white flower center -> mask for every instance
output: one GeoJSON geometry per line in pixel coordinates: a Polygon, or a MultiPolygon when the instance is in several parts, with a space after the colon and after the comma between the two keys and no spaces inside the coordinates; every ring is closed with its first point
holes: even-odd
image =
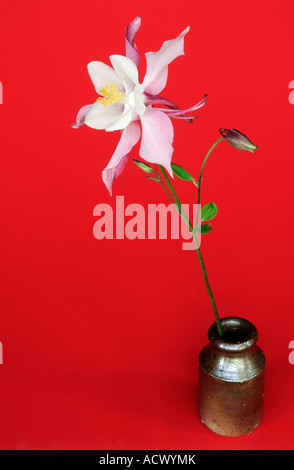
{"type": "Polygon", "coordinates": [[[133,91],[127,95],[128,97],[127,101],[132,107],[136,109],[137,113],[140,115],[144,114],[146,107],[144,103],[144,86],[139,83],[137,84],[136,84],[133,91]]]}

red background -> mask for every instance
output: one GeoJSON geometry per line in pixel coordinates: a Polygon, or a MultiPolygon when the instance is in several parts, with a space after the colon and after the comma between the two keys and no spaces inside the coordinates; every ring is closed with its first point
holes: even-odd
{"type": "MultiPolygon", "coordinates": [[[[244,2],[208,0],[186,1],[115,1],[82,0],[19,1],[1,2],[1,80],[4,92],[0,109],[1,131],[1,296],[0,334],[4,363],[0,367],[0,447],[4,449],[293,449],[293,411],[294,367],[289,361],[289,342],[294,339],[294,320],[292,300],[293,272],[293,134],[294,106],[289,103],[289,82],[294,79],[293,1],[251,0],[244,2]],[[143,22],[136,41],[141,55],[140,73],[143,77],[145,65],[144,52],[158,50],[164,40],[174,38],[190,23],[191,29],[185,40],[185,54],[169,66],[169,80],[163,95],[185,108],[192,105],[208,93],[208,104],[199,111],[199,119],[191,126],[183,121],[175,121],[174,161],[197,176],[203,158],[211,144],[219,137],[218,129],[236,127],[261,147],[255,155],[233,149],[223,142],[207,162],[201,202],[216,201],[219,211],[210,234],[205,236],[201,247],[221,317],[236,314],[252,321],[259,330],[259,344],[267,356],[264,417],[261,425],[250,435],[236,439],[217,436],[202,425],[197,412],[198,359],[213,317],[195,252],[182,250],[182,240],[96,240],[93,236],[93,208],[100,203],[115,205],[115,195],[125,195],[125,205],[135,202],[142,204],[166,202],[163,191],[131,162],[115,184],[112,200],[100,176],[115,148],[120,134],[94,130],[84,126],[78,130],[70,128],[79,108],[97,98],[85,67],[92,59],[107,62],[110,54],[124,54],[124,27],[139,13],[143,22]]],[[[195,202],[196,192],[192,185],[176,180],[175,185],[184,202],[195,202]]],[[[138,158],[138,146],[132,151],[132,158],[138,158]]]]}

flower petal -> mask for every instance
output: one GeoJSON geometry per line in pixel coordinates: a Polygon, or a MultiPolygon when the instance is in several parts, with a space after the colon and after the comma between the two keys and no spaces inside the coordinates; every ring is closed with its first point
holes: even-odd
{"type": "Polygon", "coordinates": [[[136,122],[132,122],[123,130],[121,138],[112,157],[109,162],[107,166],[102,173],[102,178],[105,184],[111,195],[112,195],[112,188],[113,182],[122,172],[128,160],[128,154],[136,143],[138,142],[141,133],[139,124],[136,122]]]}
{"type": "Polygon", "coordinates": [[[123,114],[119,117],[119,119],[110,125],[104,130],[108,131],[112,131],[125,129],[130,123],[132,119],[133,110],[131,106],[128,104],[126,104],[125,107],[123,114]]]}
{"type": "MultiPolygon", "coordinates": [[[[145,103],[146,105],[150,104],[152,105],[157,104],[161,104],[174,111],[180,111],[179,107],[169,100],[159,95],[153,95],[146,93],[144,93],[145,97],[145,103]]],[[[188,115],[183,116],[183,120],[184,118],[187,122],[191,123],[194,121],[187,116],[188,115]]],[[[163,108],[155,108],[163,111],[167,111],[163,108]]]]}
{"type": "Polygon", "coordinates": [[[142,137],[140,151],[140,156],[145,160],[151,163],[156,163],[164,166],[173,178],[173,173],[170,165],[172,156],[174,150],[172,145],[174,133],[173,132],[173,127],[170,119],[162,112],[157,110],[151,106],[148,106],[144,114],[140,117],[142,126],[142,137]]]}
{"type": "Polygon", "coordinates": [[[113,55],[109,58],[116,73],[120,78],[120,82],[124,83],[125,87],[125,90],[127,93],[133,91],[134,87],[138,82],[138,71],[137,67],[133,61],[129,58],[121,55],[113,55]]]}
{"type": "Polygon", "coordinates": [[[73,128],[78,128],[84,124],[85,118],[86,115],[90,108],[91,108],[92,104],[90,104],[82,107],[79,111],[76,118],[76,122],[73,124],[72,125],[73,128]]]}
{"type": "Polygon", "coordinates": [[[90,108],[86,115],[84,119],[85,124],[92,128],[97,129],[105,129],[119,121],[124,112],[125,105],[122,103],[116,103],[112,105],[104,106],[100,102],[95,102],[90,108]]]}
{"type": "Polygon", "coordinates": [[[189,26],[176,38],[171,40],[165,41],[159,51],[146,53],[147,68],[145,77],[142,83],[146,92],[154,95],[160,93],[166,84],[168,73],[168,65],[176,58],[184,54],[184,37],[189,30],[189,26]]]}
{"type": "Polygon", "coordinates": [[[203,95],[205,96],[196,104],[189,108],[185,109],[175,108],[173,110],[171,106],[169,106],[170,109],[159,108],[155,108],[165,113],[170,117],[177,117],[185,115],[185,120],[187,117],[186,113],[188,113],[196,110],[200,108],[206,104],[206,101],[207,95],[203,95]]]}
{"type": "Polygon", "coordinates": [[[137,47],[134,41],[141,24],[141,18],[142,17],[138,16],[129,24],[128,24],[125,30],[126,50],[126,56],[131,59],[136,65],[137,66],[139,65],[140,59],[137,47]]]}
{"type": "Polygon", "coordinates": [[[109,84],[114,84],[118,82],[120,83],[120,80],[116,72],[109,66],[101,62],[97,61],[93,61],[88,64],[88,71],[91,79],[98,94],[102,86],[109,84]]]}
{"type": "Polygon", "coordinates": [[[111,168],[103,170],[102,175],[102,179],[108,190],[110,194],[111,197],[112,195],[112,188],[114,180],[122,173],[129,159],[129,158],[128,154],[127,154],[123,156],[119,162],[116,167],[111,168]]]}

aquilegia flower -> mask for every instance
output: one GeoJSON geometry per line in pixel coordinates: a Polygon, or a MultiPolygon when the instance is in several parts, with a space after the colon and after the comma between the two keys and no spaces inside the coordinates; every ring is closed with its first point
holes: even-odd
{"type": "Polygon", "coordinates": [[[194,106],[183,110],[159,95],[166,85],[168,73],[168,65],[176,58],[184,54],[184,37],[189,30],[189,26],[176,38],[164,42],[160,50],[156,52],[145,53],[147,65],[145,76],[141,84],[138,73],[139,55],[134,41],[140,27],[141,19],[138,15],[125,29],[126,51],[126,56],[118,55],[110,56],[111,67],[101,62],[95,61],[88,64],[88,70],[90,77],[99,96],[93,104],[83,106],[78,113],[74,129],[84,124],[92,128],[113,131],[120,130],[122,134],[116,149],[106,168],[102,171],[102,178],[111,195],[113,182],[122,172],[128,160],[128,154],[141,137],[140,156],[146,161],[163,165],[172,177],[171,161],[173,150],[173,126],[170,118],[180,118],[190,121],[197,116],[188,117],[186,113],[194,111],[204,105],[206,101],[206,96],[194,106]],[[153,106],[162,104],[165,108],[153,106]]]}

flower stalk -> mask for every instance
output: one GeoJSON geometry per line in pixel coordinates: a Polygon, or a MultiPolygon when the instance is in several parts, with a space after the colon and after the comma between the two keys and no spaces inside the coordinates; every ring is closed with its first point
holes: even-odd
{"type": "MultiPolygon", "coordinates": [[[[163,167],[159,165],[160,170],[169,189],[173,197],[171,197],[164,185],[162,181],[158,172],[157,173],[161,184],[163,188],[168,196],[170,201],[175,204],[177,208],[179,213],[183,218],[187,224],[192,234],[194,243],[195,244],[197,256],[200,264],[202,274],[212,307],[218,331],[219,335],[222,336],[222,329],[218,312],[215,300],[212,291],[208,278],[202,254],[197,239],[197,233],[187,215],[184,210],[181,202],[166,172],[163,167]]],[[[217,140],[209,150],[202,164],[198,181],[197,211],[196,222],[196,227],[198,223],[199,213],[199,208],[201,201],[201,186],[204,168],[209,156],[213,150],[224,138],[223,136],[217,140]]]]}
{"type": "MultiPolygon", "coordinates": [[[[206,287],[210,300],[214,314],[219,335],[222,336],[222,329],[217,308],[207,275],[202,255],[196,236],[193,237],[196,248],[197,254],[201,268],[202,273],[206,287]]],[[[202,164],[198,181],[197,209],[196,224],[198,223],[199,211],[201,200],[201,187],[204,168],[208,158],[214,149],[225,137],[221,137],[215,142],[209,150],[202,164]]]]}
{"type": "Polygon", "coordinates": [[[180,200],[179,199],[170,181],[166,172],[163,167],[159,164],[160,169],[167,184],[173,196],[179,213],[183,218],[189,227],[190,231],[193,232],[193,226],[190,221],[186,213],[185,212],[180,200]]]}
{"type": "Polygon", "coordinates": [[[198,244],[195,236],[193,236],[196,247],[196,251],[199,261],[201,268],[202,273],[206,287],[210,300],[215,318],[219,336],[222,336],[222,329],[220,321],[218,312],[214,298],[207,275],[202,255],[201,251],[199,246],[197,247],[198,244]]]}

